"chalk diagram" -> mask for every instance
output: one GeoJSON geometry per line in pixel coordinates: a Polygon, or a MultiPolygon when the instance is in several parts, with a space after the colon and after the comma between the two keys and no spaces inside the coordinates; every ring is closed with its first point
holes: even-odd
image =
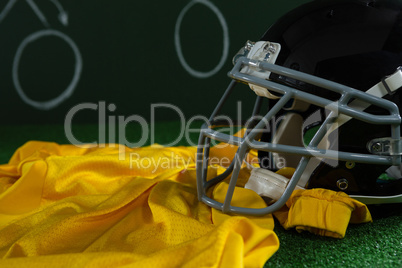
{"type": "MultiPolygon", "coordinates": [[[[31,8],[46,29],[40,30],[32,33],[25,37],[19,45],[13,60],[12,75],[13,83],[18,94],[24,102],[31,106],[41,110],[50,110],[56,107],[72,95],[81,75],[82,67],[83,66],[81,54],[75,42],[67,35],[57,30],[52,29],[45,16],[33,0],[24,0],[31,8]],[[36,101],[27,96],[22,87],[19,78],[19,68],[22,54],[28,45],[40,39],[49,36],[53,36],[58,38],[67,44],[72,49],[75,58],[74,71],[72,79],[66,88],[55,98],[45,101],[36,101]]],[[[58,19],[63,26],[68,27],[68,15],[58,0],[49,0],[55,5],[59,12],[58,19]]],[[[5,7],[0,13],[0,24],[4,19],[18,0],[9,0],[5,7]]]]}
{"type": "Polygon", "coordinates": [[[175,28],[174,38],[175,48],[180,62],[183,67],[189,74],[193,76],[201,79],[210,77],[217,73],[221,69],[225,63],[227,59],[229,50],[229,33],[227,24],[225,19],[223,15],[217,7],[211,2],[207,0],[192,0],[183,8],[178,17],[176,21],[175,28]],[[192,8],[196,4],[200,4],[204,5],[208,8],[215,14],[219,21],[223,31],[223,44],[222,55],[218,63],[214,68],[209,71],[204,72],[196,70],[187,63],[183,54],[180,39],[180,29],[183,19],[183,18],[190,8],[192,8]]]}

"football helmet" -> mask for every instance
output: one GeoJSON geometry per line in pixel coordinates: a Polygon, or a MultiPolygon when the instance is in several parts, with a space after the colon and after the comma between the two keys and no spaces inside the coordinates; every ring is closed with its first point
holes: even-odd
{"type": "Polygon", "coordinates": [[[377,0],[324,0],[308,2],[287,13],[269,28],[258,42],[247,41],[233,59],[234,66],[229,74],[231,81],[209,120],[200,130],[197,164],[197,184],[199,200],[212,207],[227,213],[262,215],[276,211],[284,205],[295,189],[324,188],[344,192],[366,204],[402,203],[402,180],[401,169],[402,143],[401,139],[402,69],[402,24],[401,1],[377,0]],[[218,116],[229,95],[240,84],[246,84],[256,95],[255,106],[244,135],[237,137],[220,131],[218,116]],[[241,167],[250,152],[258,152],[258,166],[249,164],[253,170],[245,187],[255,191],[265,199],[267,204],[265,208],[252,208],[232,206],[231,202],[241,167]],[[213,140],[239,147],[227,170],[215,178],[207,179],[211,144],[213,140]],[[210,196],[208,189],[227,178],[229,185],[224,202],[219,202],[210,196]],[[288,177],[284,176],[283,169],[295,171],[288,177]],[[261,108],[268,102],[267,110],[261,108]]]}

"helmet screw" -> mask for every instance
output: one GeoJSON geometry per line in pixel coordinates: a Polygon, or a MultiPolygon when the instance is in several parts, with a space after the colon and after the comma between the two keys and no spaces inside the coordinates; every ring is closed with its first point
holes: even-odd
{"type": "Polygon", "coordinates": [[[249,40],[247,40],[247,41],[244,48],[248,51],[251,50],[251,49],[255,44],[256,43],[249,40]]]}
{"type": "Polygon", "coordinates": [[[341,179],[340,179],[336,182],[337,186],[340,190],[346,190],[348,187],[348,180],[344,178],[343,178],[341,179]]]}
{"type": "Polygon", "coordinates": [[[351,169],[353,169],[355,166],[355,162],[354,162],[349,161],[345,163],[346,168],[351,169]]]}
{"type": "Polygon", "coordinates": [[[372,151],[376,152],[380,152],[382,149],[381,143],[377,142],[373,144],[372,147],[372,151]]]}

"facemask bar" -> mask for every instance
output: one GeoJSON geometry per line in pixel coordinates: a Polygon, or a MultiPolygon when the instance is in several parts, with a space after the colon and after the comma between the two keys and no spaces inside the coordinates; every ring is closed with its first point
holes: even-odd
{"type": "Polygon", "coordinates": [[[233,213],[253,215],[262,215],[274,212],[283,206],[295,188],[309,161],[313,157],[375,164],[392,165],[399,165],[401,161],[401,151],[393,155],[382,155],[360,154],[322,149],[318,149],[317,146],[329,128],[341,114],[372,124],[385,125],[391,125],[391,140],[400,140],[400,117],[398,107],[391,102],[334,82],[269,63],[248,59],[242,56],[229,74],[234,80],[230,85],[210,118],[210,125],[212,125],[215,117],[220,110],[237,81],[253,84],[270,90],[282,96],[257,125],[246,133],[243,138],[235,137],[216,131],[209,127],[204,125],[201,130],[197,159],[197,183],[199,200],[226,213],[233,213]],[[250,149],[255,149],[269,152],[290,153],[302,156],[301,160],[280,199],[268,207],[256,209],[231,206],[231,202],[241,165],[247,153],[250,149]],[[256,141],[255,139],[264,129],[266,125],[286,104],[291,99],[300,100],[330,110],[329,114],[307,147],[300,147],[256,141]],[[248,75],[240,71],[245,66],[250,66],[302,81],[340,94],[342,96],[336,102],[271,81],[248,75]],[[229,168],[221,175],[207,182],[206,179],[208,166],[209,148],[211,139],[238,146],[238,150],[229,168]],[[217,202],[206,195],[206,190],[226,178],[232,171],[232,174],[224,203],[217,202]],[[365,102],[386,109],[391,114],[387,115],[374,115],[348,107],[349,101],[354,99],[365,102]]]}

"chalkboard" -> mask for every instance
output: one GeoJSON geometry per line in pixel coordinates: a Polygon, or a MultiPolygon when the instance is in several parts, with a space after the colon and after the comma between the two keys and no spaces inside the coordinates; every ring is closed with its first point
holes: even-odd
{"type": "MultiPolygon", "coordinates": [[[[270,25],[286,12],[307,1],[293,0],[289,1],[259,0],[250,1],[240,0],[133,1],[125,0],[112,1],[46,0],[1,0],[0,7],[0,118],[2,124],[62,124],[68,117],[75,122],[96,123],[100,117],[137,115],[145,120],[178,120],[181,114],[187,118],[197,115],[209,115],[229,81],[227,73],[232,67],[231,58],[247,40],[258,40],[270,25]]],[[[249,92],[237,92],[238,96],[250,100],[243,102],[245,106],[251,106],[253,95],[249,92]]]]}

